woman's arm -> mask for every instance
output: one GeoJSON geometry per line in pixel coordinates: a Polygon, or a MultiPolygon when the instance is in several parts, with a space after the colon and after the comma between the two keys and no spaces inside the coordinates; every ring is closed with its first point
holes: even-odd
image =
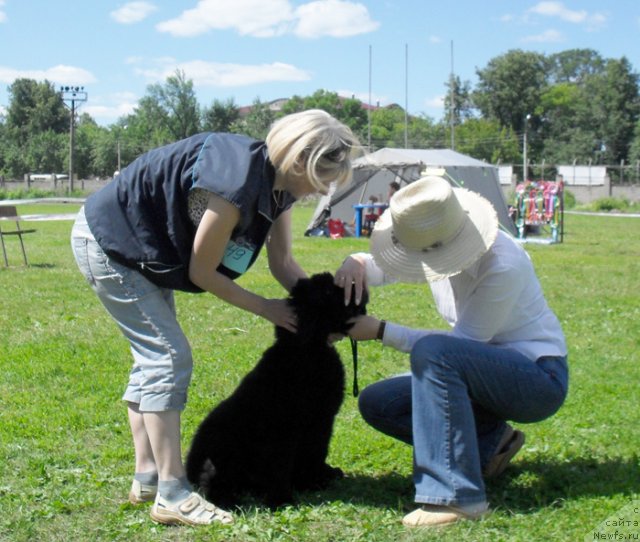
{"type": "Polygon", "coordinates": [[[265,318],[275,324],[295,332],[295,316],[284,300],[266,299],[243,288],[216,270],[224,256],[226,248],[234,228],[239,221],[240,213],[236,207],[222,198],[212,194],[209,198],[208,206],[197,229],[192,250],[189,269],[190,280],[196,285],[235,306],[265,318]]]}
{"type": "Polygon", "coordinates": [[[291,217],[292,210],[288,209],[279,216],[272,225],[266,245],[268,257],[268,262],[271,273],[286,290],[290,291],[298,279],[308,276],[293,257],[292,250],[291,217]]]}

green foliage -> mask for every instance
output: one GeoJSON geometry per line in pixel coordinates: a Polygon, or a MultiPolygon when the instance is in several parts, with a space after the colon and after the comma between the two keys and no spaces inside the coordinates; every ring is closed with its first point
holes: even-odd
{"type": "Polygon", "coordinates": [[[565,189],[563,192],[563,196],[564,206],[565,209],[573,209],[576,205],[576,198],[574,193],[570,191],[565,189]]]}
{"type": "Polygon", "coordinates": [[[192,80],[187,80],[184,71],[176,70],[175,74],[167,78],[165,84],[155,84],[147,86],[147,98],[159,109],[158,113],[165,119],[165,125],[172,140],[179,140],[195,134],[201,130],[200,121],[200,112],[192,80]]]}
{"type": "Polygon", "coordinates": [[[232,97],[226,101],[214,100],[210,108],[205,108],[202,117],[202,130],[214,132],[229,132],[234,122],[238,121],[239,115],[239,110],[232,97]]]}
{"type": "MultiPolygon", "coordinates": [[[[478,82],[475,88],[455,75],[445,82],[445,115],[438,122],[421,113],[406,112],[396,105],[368,110],[358,99],[341,97],[337,93],[321,89],[308,96],[292,96],[277,112],[258,98],[243,116],[233,99],[214,100],[210,107],[199,108],[192,82],[179,69],[162,84],[150,85],[133,112],[107,128],[101,128],[85,113],[77,123],[74,170],[82,177],[111,175],[117,168],[119,153],[123,167],[143,152],[204,130],[238,132],[263,140],[273,120],[281,115],[311,108],[323,109],[348,125],[363,144],[374,150],[384,147],[447,148],[451,141],[451,110],[453,114],[456,150],[493,163],[522,164],[523,141],[526,126],[529,162],[533,164],[587,163],[616,165],[640,161],[640,103],[639,76],[626,58],[605,59],[592,49],[573,49],[549,55],[520,50],[511,50],[490,60],[486,66],[477,70],[478,82]]],[[[10,101],[4,121],[0,118],[0,174],[16,180],[33,171],[50,172],[68,169],[69,152],[63,150],[69,125],[68,111],[52,85],[19,78],[9,88],[10,101]]]]}
{"type": "Polygon", "coordinates": [[[520,144],[516,135],[511,129],[501,126],[497,120],[475,119],[469,119],[455,129],[455,146],[457,151],[491,163],[508,163],[517,162],[520,156],[520,144]]]}
{"type": "Polygon", "coordinates": [[[636,213],[640,212],[640,204],[637,202],[631,202],[627,197],[603,197],[605,198],[600,198],[588,204],[581,205],[579,206],[580,210],[600,212],[636,213]]]}
{"type": "Polygon", "coordinates": [[[249,113],[245,116],[232,123],[231,128],[231,132],[241,133],[260,140],[265,139],[269,129],[275,118],[275,113],[269,107],[268,103],[263,103],[256,98],[249,113]]]}
{"type": "Polygon", "coordinates": [[[486,118],[498,120],[501,125],[511,128],[514,132],[522,132],[524,128],[525,117],[535,111],[546,85],[546,69],[547,63],[543,54],[518,50],[511,50],[505,54],[492,59],[484,69],[477,70],[479,81],[473,96],[474,103],[486,118]]]}
{"type": "MultiPolygon", "coordinates": [[[[154,541],[323,542],[513,541],[582,540],[604,520],[640,498],[638,444],[640,437],[638,342],[640,335],[640,292],[637,287],[638,257],[637,218],[566,215],[565,243],[551,246],[525,245],[535,265],[547,299],[563,324],[569,347],[571,381],[568,402],[553,418],[540,423],[517,426],[527,434],[526,445],[502,478],[487,484],[493,513],[480,522],[464,522],[434,531],[410,531],[401,527],[400,518],[414,507],[411,477],[412,449],[370,429],[359,416],[356,400],[347,394],[335,427],[329,462],[344,469],[348,477],[325,490],[300,495],[298,502],[275,512],[252,506],[238,512],[236,524],[228,528],[163,527],[151,523],[148,505],[134,507],[125,502],[133,470],[132,444],[121,395],[132,357],[121,335],[78,272],[69,248],[70,222],[39,222],[26,244],[31,267],[20,266],[19,247],[9,245],[11,268],[0,267],[2,294],[0,352],[0,540],[16,542],[154,541]]],[[[206,412],[233,389],[272,340],[272,327],[266,322],[206,295],[177,294],[178,316],[192,345],[195,364],[188,405],[183,415],[183,449],[206,412]]],[[[446,325],[437,317],[426,285],[395,285],[372,290],[370,313],[409,325],[445,329],[446,325]]],[[[336,269],[347,254],[367,249],[367,239],[306,238],[302,235],[315,206],[294,208],[294,254],[308,273],[336,269]]],[[[374,342],[359,344],[361,387],[409,368],[407,356],[374,342]]],[[[270,276],[263,256],[239,283],[262,296],[281,297],[284,293],[270,276]]],[[[342,340],[338,345],[350,377],[350,346],[342,340]]],[[[20,209],[21,214],[43,213],[42,204],[29,204],[20,209]]]]}

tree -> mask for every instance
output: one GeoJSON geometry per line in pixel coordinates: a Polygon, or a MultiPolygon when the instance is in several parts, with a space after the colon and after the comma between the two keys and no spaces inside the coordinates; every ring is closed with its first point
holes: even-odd
{"type": "Polygon", "coordinates": [[[511,129],[500,125],[497,120],[477,119],[469,119],[456,128],[456,150],[480,160],[486,161],[490,163],[510,163],[517,162],[521,159],[519,139],[511,129]]]}
{"type": "Polygon", "coordinates": [[[446,83],[447,92],[444,99],[444,111],[443,122],[451,125],[451,118],[452,112],[454,127],[473,117],[473,104],[471,96],[471,83],[468,81],[461,82],[460,78],[456,76],[446,83]],[[452,102],[452,93],[453,95],[453,105],[452,102]]]}
{"type": "Polygon", "coordinates": [[[540,120],[538,131],[533,131],[530,139],[532,159],[543,155],[546,160],[554,163],[571,162],[575,159],[586,161],[593,156],[594,142],[597,138],[593,125],[578,126],[578,120],[584,107],[584,94],[579,85],[575,83],[566,81],[550,86],[542,93],[539,107],[535,110],[536,119],[540,120]]]}
{"type": "Polygon", "coordinates": [[[148,86],[146,99],[163,112],[164,120],[173,140],[179,140],[195,134],[201,131],[199,107],[193,86],[193,81],[187,80],[184,71],[176,70],[175,75],[168,77],[164,85],[156,84],[148,86]]]}
{"type": "Polygon", "coordinates": [[[8,87],[9,105],[7,109],[6,124],[8,129],[13,132],[13,136],[18,138],[19,143],[23,144],[32,136],[38,133],[50,130],[55,133],[67,132],[69,125],[69,114],[59,94],[55,90],[53,84],[47,81],[41,82],[23,78],[15,80],[13,84],[8,87]]]}
{"type": "Polygon", "coordinates": [[[526,116],[533,113],[539,105],[540,97],[546,86],[546,75],[547,63],[544,56],[538,53],[513,50],[503,55],[495,58],[490,61],[486,68],[477,71],[479,82],[473,94],[473,101],[485,118],[498,120],[501,125],[511,128],[515,132],[520,133],[524,132],[524,125],[526,116]]]}
{"type": "Polygon", "coordinates": [[[289,114],[310,109],[322,109],[349,127],[363,144],[366,140],[368,118],[366,110],[362,107],[362,103],[357,99],[353,97],[349,98],[340,97],[337,93],[319,89],[313,95],[305,97],[294,96],[285,103],[282,109],[282,114],[289,114]]]}
{"type": "Polygon", "coordinates": [[[637,165],[640,161],[640,121],[638,121],[635,128],[634,133],[634,137],[631,143],[629,153],[629,163],[637,165]]]}
{"type": "Polygon", "coordinates": [[[205,108],[203,112],[202,128],[204,131],[221,132],[229,132],[234,122],[238,121],[239,115],[239,110],[232,97],[224,102],[216,99],[213,103],[210,108],[205,108]]]}
{"type": "Polygon", "coordinates": [[[64,135],[68,132],[69,114],[63,102],[51,83],[46,81],[40,82],[29,79],[17,79],[8,89],[10,101],[7,109],[1,153],[3,157],[0,161],[3,173],[12,178],[20,178],[27,172],[51,172],[62,171],[64,160],[61,147],[66,140],[64,135]]]}
{"type": "Polygon", "coordinates": [[[584,91],[584,103],[589,105],[582,109],[582,125],[596,126],[596,140],[593,148],[601,148],[605,163],[617,163],[628,158],[630,145],[634,134],[634,130],[640,115],[640,96],[638,84],[638,74],[634,72],[628,60],[624,57],[619,60],[611,59],[607,61],[604,73],[590,76],[585,82],[584,91]]]}
{"type": "Polygon", "coordinates": [[[268,103],[262,103],[257,97],[253,103],[250,111],[245,117],[241,118],[232,125],[232,131],[236,133],[241,133],[257,139],[264,140],[275,118],[275,113],[270,109],[268,103]]]}
{"type": "Polygon", "coordinates": [[[605,62],[601,55],[595,51],[590,49],[572,49],[548,56],[548,68],[547,79],[550,84],[561,83],[570,83],[579,84],[584,83],[585,79],[592,75],[601,74],[604,70],[605,66],[605,62]]]}

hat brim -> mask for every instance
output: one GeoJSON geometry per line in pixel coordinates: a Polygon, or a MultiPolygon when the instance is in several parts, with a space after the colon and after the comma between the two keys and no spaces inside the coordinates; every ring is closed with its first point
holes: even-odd
{"type": "Polygon", "coordinates": [[[370,250],[377,265],[386,273],[406,282],[420,282],[441,280],[459,273],[473,264],[491,247],[497,235],[498,223],[496,211],[488,200],[476,193],[462,188],[452,188],[467,216],[464,225],[454,239],[438,247],[421,250],[410,250],[396,241],[393,232],[393,224],[390,209],[386,210],[378,219],[370,239],[370,250]]]}

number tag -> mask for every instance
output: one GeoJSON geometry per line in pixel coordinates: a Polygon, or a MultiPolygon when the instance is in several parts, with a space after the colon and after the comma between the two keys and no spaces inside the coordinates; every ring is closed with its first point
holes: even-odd
{"type": "Polygon", "coordinates": [[[225,250],[225,254],[223,258],[222,263],[225,267],[242,275],[247,270],[251,262],[252,257],[255,250],[253,246],[246,244],[239,244],[231,240],[230,240],[225,250]]]}

